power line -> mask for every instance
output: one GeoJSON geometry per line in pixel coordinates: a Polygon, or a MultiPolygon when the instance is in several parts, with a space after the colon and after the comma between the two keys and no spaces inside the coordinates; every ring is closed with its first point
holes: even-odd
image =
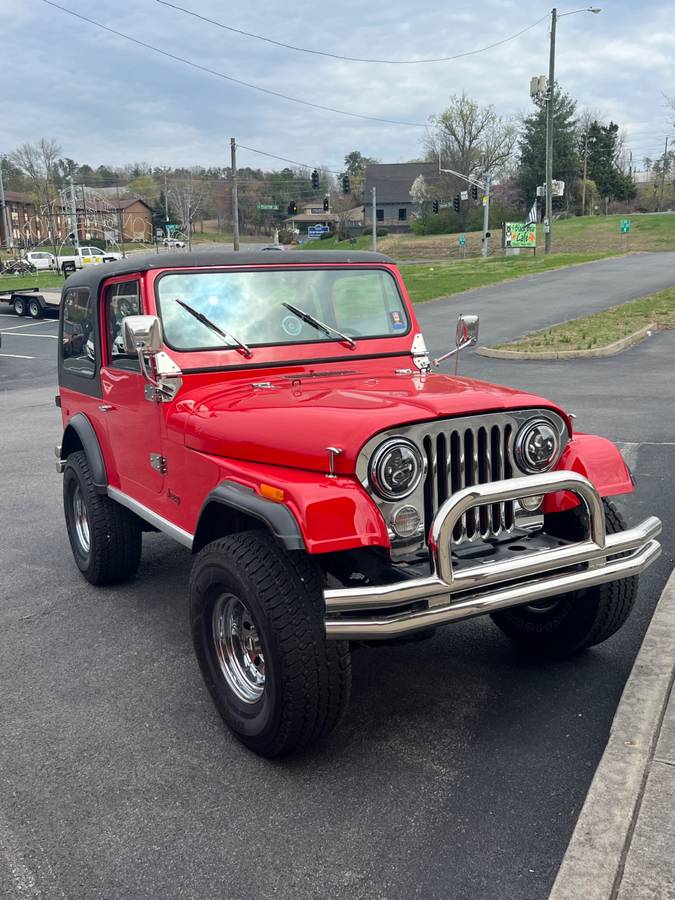
{"type": "Polygon", "coordinates": [[[194,11],[165,0],[155,0],[160,4],[177,10],[221,29],[252,38],[286,49],[309,54],[327,57],[344,61],[367,63],[399,65],[412,65],[443,62],[450,61],[482,53],[513,40],[535,27],[549,17],[548,13],[541,18],[514,34],[484,47],[445,57],[422,59],[396,60],[351,57],[327,51],[311,49],[289,44],[213,20],[194,11]]]}
{"type": "Polygon", "coordinates": [[[397,120],[392,120],[360,114],[304,100],[253,84],[202,65],[186,58],[179,56],[112,28],[50,0],[41,0],[46,4],[94,26],[175,61],[180,62],[195,69],[256,91],[302,105],[329,112],[353,118],[387,124],[407,127],[424,128],[428,126],[424,123],[415,123],[397,120]]]}
{"type": "Polygon", "coordinates": [[[311,165],[276,155],[237,143],[237,147],[240,149],[244,149],[254,153],[262,155],[267,157],[299,166],[303,168],[312,169],[316,168],[337,176],[343,175],[341,172],[334,171],[315,165],[311,165]]]}

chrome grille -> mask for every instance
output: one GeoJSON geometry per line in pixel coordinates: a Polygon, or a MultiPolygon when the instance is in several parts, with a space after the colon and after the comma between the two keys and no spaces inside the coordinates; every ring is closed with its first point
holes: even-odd
{"type": "MultiPolygon", "coordinates": [[[[422,437],[422,446],[427,462],[427,471],[424,486],[424,509],[425,531],[428,535],[433,518],[441,504],[452,494],[465,487],[513,477],[511,445],[515,426],[505,415],[498,416],[481,417],[481,424],[473,424],[465,420],[446,421],[444,430],[438,431],[438,422],[422,437]]],[[[498,535],[512,530],[514,522],[514,506],[513,501],[467,511],[454,530],[452,539],[456,542],[498,535]]]]}

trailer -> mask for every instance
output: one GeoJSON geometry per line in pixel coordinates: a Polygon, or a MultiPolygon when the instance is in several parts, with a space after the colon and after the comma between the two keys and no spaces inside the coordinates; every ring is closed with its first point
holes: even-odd
{"type": "Polygon", "coordinates": [[[31,288],[21,288],[6,290],[0,290],[0,302],[7,302],[17,316],[27,316],[34,319],[40,319],[47,313],[58,314],[61,296],[60,290],[40,292],[40,288],[35,287],[31,288]]]}

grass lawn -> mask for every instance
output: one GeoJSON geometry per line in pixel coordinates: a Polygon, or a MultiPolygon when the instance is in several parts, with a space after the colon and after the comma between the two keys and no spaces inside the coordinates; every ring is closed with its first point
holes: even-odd
{"type": "Polygon", "coordinates": [[[571,253],[546,256],[475,258],[431,265],[421,264],[406,264],[401,266],[401,271],[412,301],[417,303],[475,288],[483,287],[504,281],[577,263],[589,262],[609,255],[605,253],[571,253]]]}
{"type": "Polygon", "coordinates": [[[590,316],[574,320],[529,334],[514,342],[498,345],[498,349],[514,350],[527,352],[595,349],[609,345],[653,323],[662,328],[675,328],[675,288],[669,288],[661,292],[631,301],[590,316]]]}
{"type": "Polygon", "coordinates": [[[0,291],[15,290],[37,286],[41,288],[61,288],[64,283],[64,279],[61,275],[51,272],[42,272],[31,275],[22,275],[18,276],[10,275],[0,275],[0,291]]]}
{"type": "MultiPolygon", "coordinates": [[[[340,241],[334,236],[325,240],[317,239],[311,240],[304,243],[297,248],[300,250],[342,250],[348,251],[353,250],[372,250],[372,234],[357,236],[352,244],[349,240],[340,241]]],[[[379,242],[384,239],[378,239],[379,242]]]]}

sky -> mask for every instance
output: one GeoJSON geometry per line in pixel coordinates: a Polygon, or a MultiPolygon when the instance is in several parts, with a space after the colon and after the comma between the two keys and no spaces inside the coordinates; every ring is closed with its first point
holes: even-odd
{"type": "MultiPolygon", "coordinates": [[[[152,165],[229,166],[229,140],[308,165],[341,171],[344,156],[354,149],[387,163],[419,158],[428,117],[444,110],[450,95],[465,92],[482,104],[493,104],[501,115],[515,119],[531,111],[529,77],[548,72],[548,18],[518,37],[489,50],[447,62],[406,65],[347,61],[291,50],[222,29],[154,0],[57,0],[62,6],[132,37],[216,71],[289,96],[367,116],[407,123],[399,125],[349,117],[271,96],[197,70],[75,18],[41,0],[0,0],[3,40],[0,55],[1,108],[0,155],[21,143],[44,137],[56,139],[66,156],[93,166],[146,162],[152,165]]],[[[551,12],[547,3],[507,0],[475,0],[466,4],[397,0],[366,4],[362,0],[228,3],[217,0],[170,0],[177,5],[236,28],[306,48],[367,59],[425,59],[476,50],[514,35],[551,12]]],[[[559,18],[557,33],[556,79],[580,106],[621,124],[638,169],[643,157],[662,153],[666,135],[675,136],[665,95],[675,96],[675,33],[672,0],[602,1],[601,14],[584,12],[559,18]]],[[[284,164],[240,148],[238,165],[272,169],[284,164]]],[[[558,12],[577,9],[572,3],[558,12]]]]}

